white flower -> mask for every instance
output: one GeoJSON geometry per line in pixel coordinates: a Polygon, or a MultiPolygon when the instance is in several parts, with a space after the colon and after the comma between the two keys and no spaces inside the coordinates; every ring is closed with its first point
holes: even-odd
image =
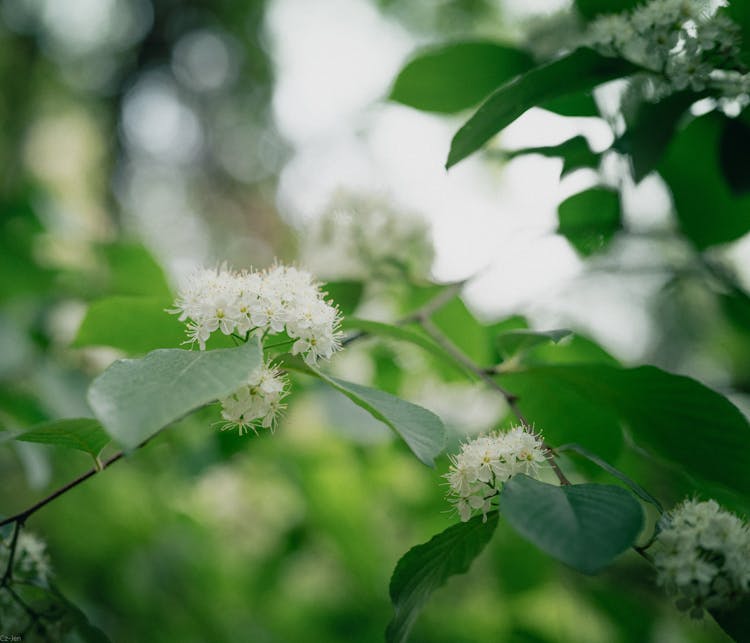
{"type": "Polygon", "coordinates": [[[336,195],[326,211],[305,231],[302,252],[305,264],[313,267],[316,272],[330,279],[392,280],[402,278],[424,279],[428,276],[434,259],[434,250],[427,221],[417,214],[396,209],[381,199],[358,196],[342,192],[336,195]]]}
{"type": "Polygon", "coordinates": [[[242,387],[226,398],[220,400],[222,418],[226,421],[221,430],[238,429],[240,435],[255,429],[259,426],[265,428],[273,428],[280,412],[285,406],[280,402],[287,395],[287,380],[278,369],[268,364],[265,364],[256,370],[242,387]]]}
{"type": "Polygon", "coordinates": [[[262,272],[236,272],[223,267],[217,270],[202,269],[195,272],[179,292],[172,313],[179,314],[180,321],[187,321],[188,342],[197,344],[203,351],[212,333],[218,331],[226,335],[238,334],[245,339],[252,331],[262,335],[286,332],[294,342],[293,354],[302,354],[308,363],[314,364],[319,357],[328,358],[340,348],[339,333],[340,315],[337,308],[325,299],[325,295],[309,273],[297,268],[278,264],[262,272]]]}
{"type": "Polygon", "coordinates": [[[518,473],[523,473],[534,477],[538,476],[540,465],[546,461],[545,451],[540,438],[521,427],[515,427],[506,432],[500,432],[478,437],[462,445],[460,453],[451,457],[451,465],[448,472],[445,476],[450,487],[449,496],[456,508],[462,521],[467,521],[476,510],[480,511],[485,517],[491,506],[491,500],[498,494],[502,484],[518,473]]]}
{"type": "Polygon", "coordinates": [[[727,608],[737,604],[750,590],[750,527],[739,518],[723,509],[713,500],[702,502],[695,500],[687,500],[663,517],[661,523],[662,529],[658,534],[655,541],[654,563],[657,570],[657,582],[677,597],[677,606],[696,618],[701,618],[704,609],[727,608]]]}

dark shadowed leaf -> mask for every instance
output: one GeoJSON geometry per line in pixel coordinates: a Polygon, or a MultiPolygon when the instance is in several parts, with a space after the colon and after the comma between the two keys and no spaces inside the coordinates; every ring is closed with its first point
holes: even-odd
{"type": "Polygon", "coordinates": [[[750,194],[735,198],[720,170],[718,156],[719,140],[727,119],[722,114],[710,113],[694,120],[674,137],[659,167],[660,172],[668,184],[673,196],[677,217],[686,236],[700,249],[734,240],[740,237],[750,230],[750,194]]]}
{"type": "Polygon", "coordinates": [[[594,574],[608,565],[635,542],[643,526],[643,513],[640,505],[629,492],[617,486],[594,484],[569,485],[560,487],[540,482],[524,475],[517,475],[504,485],[500,497],[500,513],[519,534],[553,557],[586,574],[594,574]]]}
{"type": "Polygon", "coordinates": [[[578,91],[591,89],[603,83],[632,73],[635,69],[631,64],[618,59],[604,57],[589,49],[580,49],[540,66],[508,82],[493,93],[455,135],[452,141],[446,167],[451,167],[480,148],[491,138],[532,107],[540,105],[552,99],[578,91]]]}
{"type": "Polygon", "coordinates": [[[711,614],[722,629],[737,643],[750,643],[750,598],[745,598],[742,602],[733,609],[724,611],[712,610],[711,614]]]}
{"type": "Polygon", "coordinates": [[[619,196],[617,192],[606,188],[592,188],[573,195],[561,203],[558,208],[558,214],[559,222],[558,233],[566,237],[580,254],[587,256],[602,249],[607,245],[621,225],[621,212],[619,196]]]}
{"type": "Polygon", "coordinates": [[[426,543],[413,547],[399,561],[393,573],[390,584],[390,595],[394,608],[394,615],[386,630],[386,640],[390,643],[401,643],[407,640],[410,630],[417,618],[419,613],[434,591],[440,587],[452,576],[465,573],[492,537],[497,525],[498,516],[495,511],[488,515],[485,523],[480,515],[467,522],[454,525],[434,537],[426,543]]]}
{"type": "Polygon", "coordinates": [[[639,0],[575,0],[575,5],[581,15],[588,19],[592,19],[601,14],[616,13],[632,9],[639,3],[639,0]]]}
{"type": "Polygon", "coordinates": [[[746,418],[727,398],[690,378],[672,374],[651,366],[626,369],[603,365],[534,366],[522,372],[504,375],[500,378],[507,388],[520,396],[520,407],[552,443],[577,442],[606,460],[613,461],[602,449],[602,438],[617,431],[618,420],[625,425],[636,443],[661,459],[691,473],[697,485],[702,481],[711,485],[720,485],[741,495],[750,493],[750,452],[745,446],[750,438],[750,427],[746,418]],[[588,422],[591,412],[601,414],[601,422],[595,426],[588,422]],[[585,428],[577,425],[575,421],[585,424],[585,428]]]}
{"type": "Polygon", "coordinates": [[[663,511],[661,503],[654,497],[629,477],[604,460],[600,458],[590,451],[576,444],[565,444],[554,449],[558,452],[573,451],[591,461],[614,477],[620,480],[628,486],[634,494],[643,500],[655,506],[659,511],[663,511]]]}
{"type": "Polygon", "coordinates": [[[398,75],[389,99],[421,110],[448,113],[453,113],[474,106],[500,85],[533,66],[533,58],[527,53],[509,46],[487,41],[464,41],[432,48],[418,53],[409,61],[398,75]]]}
{"type": "Polygon", "coordinates": [[[583,168],[597,169],[600,161],[600,155],[592,152],[585,137],[581,136],[576,136],[556,146],[551,146],[521,149],[510,153],[510,159],[527,154],[538,154],[553,158],[561,158],[563,162],[561,177],[565,176],[571,172],[583,168]]]}
{"type": "Polygon", "coordinates": [[[750,189],[750,111],[746,110],[741,117],[726,120],[721,136],[719,155],[722,172],[734,196],[745,195],[750,189]]]}
{"type": "Polygon", "coordinates": [[[251,341],[236,348],[207,351],[191,351],[175,349],[157,350],[140,359],[118,360],[93,381],[88,392],[88,401],[96,416],[110,435],[127,448],[133,448],[175,420],[208,403],[228,395],[237,389],[261,365],[262,353],[258,344],[251,341]]]}
{"type": "Polygon", "coordinates": [[[692,91],[683,91],[671,95],[656,103],[640,101],[631,113],[626,112],[627,131],[615,142],[614,147],[619,151],[629,155],[634,179],[637,183],[656,168],[687,113],[690,106],[701,98],[692,91]]]}

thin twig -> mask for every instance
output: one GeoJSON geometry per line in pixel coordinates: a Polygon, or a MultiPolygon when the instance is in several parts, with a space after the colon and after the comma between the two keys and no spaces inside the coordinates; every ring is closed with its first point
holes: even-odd
{"type": "Polygon", "coordinates": [[[10,550],[6,569],[0,582],[0,587],[7,585],[12,580],[12,571],[20,532],[23,526],[23,521],[17,520],[14,526],[14,530],[9,548],[10,550]]]}

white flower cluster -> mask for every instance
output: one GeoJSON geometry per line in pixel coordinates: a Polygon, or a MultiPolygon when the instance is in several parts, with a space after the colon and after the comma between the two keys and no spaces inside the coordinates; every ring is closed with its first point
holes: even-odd
{"type": "Polygon", "coordinates": [[[305,265],[309,265],[316,273],[331,279],[374,279],[388,280],[405,277],[419,279],[428,278],[434,258],[434,251],[428,223],[419,214],[398,210],[381,200],[342,193],[336,196],[324,214],[306,230],[302,253],[305,265]]]}
{"type": "Polygon", "coordinates": [[[715,4],[706,0],[652,0],[630,12],[600,16],[589,25],[584,43],[606,55],[619,56],[662,75],[668,84],[663,93],[683,90],[689,87],[695,91],[701,91],[710,86],[719,88],[736,97],[745,85],[741,77],[738,83],[734,75],[744,76],[733,71],[739,51],[740,29],[734,22],[719,10],[715,11],[715,4]],[[733,79],[731,84],[722,78],[729,72],[733,79]]]}
{"type": "Polygon", "coordinates": [[[658,533],[655,543],[654,562],[658,573],[657,582],[677,597],[677,607],[696,618],[701,618],[704,609],[719,609],[732,607],[750,592],[750,527],[739,518],[723,509],[713,500],[706,501],[686,500],[663,518],[662,530],[658,533]]]}
{"type": "Polygon", "coordinates": [[[338,328],[340,320],[338,309],[326,299],[319,286],[308,272],[290,266],[276,265],[262,272],[250,271],[238,272],[223,268],[217,270],[201,269],[194,273],[184,288],[179,292],[174,313],[180,313],[180,321],[187,321],[189,341],[197,343],[202,351],[212,333],[218,330],[225,335],[236,333],[244,337],[250,333],[275,334],[285,331],[294,341],[291,353],[302,354],[307,362],[313,364],[319,357],[328,358],[340,347],[338,328]]]}
{"type": "Polygon", "coordinates": [[[449,499],[455,506],[462,521],[468,521],[475,511],[481,511],[485,518],[491,507],[491,501],[500,491],[502,484],[518,473],[523,473],[537,478],[540,465],[546,461],[545,451],[541,439],[520,427],[515,427],[506,432],[499,432],[479,437],[463,444],[459,454],[451,457],[451,465],[449,471],[445,476],[450,486],[449,499]]]}
{"type": "Polygon", "coordinates": [[[238,428],[240,436],[259,425],[264,428],[273,428],[279,413],[284,407],[281,401],[287,393],[287,380],[278,369],[269,364],[265,364],[256,370],[243,386],[226,398],[220,400],[222,418],[226,421],[221,430],[238,428]]]}

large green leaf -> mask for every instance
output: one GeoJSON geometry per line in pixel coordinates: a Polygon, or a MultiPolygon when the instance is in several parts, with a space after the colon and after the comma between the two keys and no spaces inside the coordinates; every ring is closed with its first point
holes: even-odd
{"type": "Polygon", "coordinates": [[[746,418],[728,399],[691,378],[671,374],[652,366],[624,369],[601,364],[581,364],[577,365],[532,367],[522,372],[500,376],[508,389],[520,396],[520,407],[553,444],[574,441],[610,461],[602,446],[602,434],[609,436],[617,430],[618,420],[624,424],[636,443],[661,459],[689,472],[696,480],[723,487],[745,495],[750,493],[750,452],[746,446],[750,438],[750,427],[746,418]],[[597,426],[591,423],[591,414],[600,416],[602,420],[597,426]]]}
{"type": "Polygon", "coordinates": [[[580,254],[587,256],[604,248],[610,241],[616,232],[621,226],[621,212],[619,196],[616,191],[606,188],[592,188],[571,196],[561,203],[558,208],[558,214],[559,222],[558,233],[566,237],[580,254]]]}
{"type": "Polygon", "coordinates": [[[691,105],[702,97],[694,92],[685,91],[675,93],[655,103],[640,100],[631,112],[624,110],[627,126],[625,133],[615,142],[614,147],[619,151],[629,155],[634,179],[637,183],[656,168],[691,105]]]}
{"type": "Polygon", "coordinates": [[[210,351],[191,351],[175,349],[157,350],[140,359],[118,360],[92,382],[88,392],[88,401],[96,416],[110,435],[127,448],[134,448],[167,425],[201,406],[232,393],[261,365],[262,353],[259,345],[252,341],[235,348],[210,351]]]}
{"type": "Polygon", "coordinates": [[[141,354],[160,348],[178,347],[186,338],[184,325],[176,317],[165,312],[171,303],[168,299],[158,297],[112,296],[93,302],[89,307],[72,345],[73,347],[96,346],[109,346],[122,350],[129,354],[141,354]]]}
{"type": "Polygon", "coordinates": [[[602,469],[614,477],[620,480],[630,488],[632,492],[644,501],[653,505],[661,512],[663,512],[663,508],[660,502],[653,496],[637,483],[621,471],[583,447],[576,444],[566,444],[555,448],[557,452],[573,451],[594,463],[602,469]]]}
{"type": "Polygon", "coordinates": [[[537,67],[505,84],[491,95],[457,133],[453,138],[446,166],[451,167],[477,150],[492,137],[529,109],[559,96],[593,88],[603,83],[632,73],[635,68],[629,63],[618,59],[604,57],[591,50],[582,48],[555,60],[537,67]]]}
{"type": "Polygon", "coordinates": [[[58,420],[39,425],[16,435],[15,439],[19,441],[48,444],[86,452],[96,459],[104,447],[109,443],[110,439],[97,420],[89,418],[75,418],[58,420]]]}
{"type": "Polygon", "coordinates": [[[511,158],[528,154],[538,154],[543,156],[562,159],[563,163],[561,178],[578,169],[584,168],[597,169],[600,161],[600,154],[594,153],[590,148],[586,138],[580,135],[571,138],[558,145],[520,149],[509,154],[511,158]]]}
{"type": "Polygon", "coordinates": [[[519,74],[533,67],[533,58],[527,53],[509,46],[487,41],[463,41],[431,48],[419,53],[410,60],[398,75],[389,99],[423,110],[446,113],[452,113],[474,106],[500,85],[519,74]]]}
{"type": "Polygon", "coordinates": [[[719,140],[727,118],[717,113],[710,113],[694,120],[674,138],[658,169],[671,189],[679,222],[686,236],[700,249],[734,240],[750,231],[750,194],[735,198],[719,168],[718,153],[719,140]]]}
{"type": "Polygon", "coordinates": [[[617,486],[596,484],[569,485],[560,487],[540,482],[522,474],[514,477],[504,485],[500,495],[500,512],[513,528],[522,536],[553,557],[586,574],[595,574],[610,563],[633,544],[643,528],[643,512],[640,505],[629,492],[617,486]]]}
{"type": "Polygon", "coordinates": [[[429,466],[434,466],[434,459],[443,451],[445,440],[445,428],[441,419],[429,410],[401,399],[382,391],[329,376],[295,358],[289,356],[283,361],[286,367],[313,375],[343,394],[380,421],[384,423],[401,436],[420,461],[429,466]]]}
{"type": "Polygon", "coordinates": [[[492,537],[498,522],[498,516],[495,511],[488,515],[485,523],[480,515],[467,522],[454,525],[434,537],[426,543],[413,547],[399,561],[392,576],[390,584],[390,594],[394,609],[394,615],[386,630],[386,640],[390,643],[400,643],[407,640],[409,632],[422,608],[435,590],[441,586],[452,576],[465,573],[492,537]]]}

